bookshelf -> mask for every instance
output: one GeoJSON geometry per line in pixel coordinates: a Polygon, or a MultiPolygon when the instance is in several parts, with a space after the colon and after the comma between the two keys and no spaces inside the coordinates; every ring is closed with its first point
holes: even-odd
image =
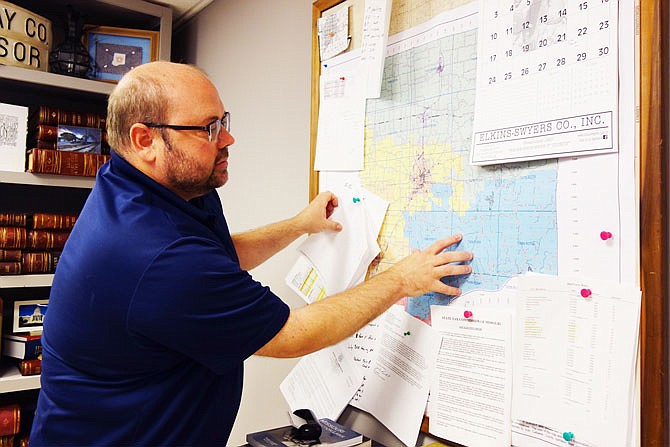
{"type": "MultiPolygon", "coordinates": [[[[115,87],[112,83],[72,77],[18,67],[0,65],[0,102],[25,106],[44,105],[104,114],[107,97],[115,87]]],[[[95,25],[159,31],[158,58],[164,60],[170,60],[172,25],[172,12],[170,8],[140,0],[52,0],[48,2],[35,2],[31,0],[13,0],[12,3],[51,20],[54,28],[53,42],[58,45],[61,37],[58,30],[66,16],[66,5],[71,5],[85,17],[86,23],[95,25]]],[[[78,214],[94,184],[95,178],[0,171],[0,212],[45,212],[78,214]]],[[[0,294],[6,311],[14,300],[47,295],[53,279],[53,274],[0,275],[0,294]]],[[[0,364],[0,394],[37,390],[40,386],[40,376],[21,376],[17,368],[4,359],[0,364]]]]}
{"type": "Polygon", "coordinates": [[[0,171],[0,183],[7,184],[21,184],[25,185],[61,187],[80,188],[91,188],[95,182],[94,178],[84,177],[78,177],[57,175],[25,173],[0,171]]]}
{"type": "Polygon", "coordinates": [[[64,89],[94,94],[107,95],[113,90],[113,84],[92,80],[75,78],[52,73],[39,71],[17,67],[0,65],[0,78],[6,83],[12,81],[21,84],[34,85],[38,87],[45,86],[51,89],[64,89]]]}
{"type": "Polygon", "coordinates": [[[6,393],[38,389],[40,386],[40,375],[26,376],[22,376],[14,365],[4,364],[0,366],[0,393],[6,393]]]}

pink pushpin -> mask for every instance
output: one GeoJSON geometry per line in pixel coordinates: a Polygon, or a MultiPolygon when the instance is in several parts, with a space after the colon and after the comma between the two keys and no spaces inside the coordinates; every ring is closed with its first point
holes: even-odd
{"type": "Polygon", "coordinates": [[[473,315],[472,311],[466,310],[463,315],[467,319],[471,318],[473,315]]]}
{"type": "Polygon", "coordinates": [[[580,293],[583,298],[587,298],[591,296],[592,294],[591,290],[586,288],[582,288],[584,289],[581,289],[580,293]]]}
{"type": "Polygon", "coordinates": [[[601,240],[605,241],[612,238],[613,236],[611,232],[606,231],[602,231],[601,230],[600,235],[601,240]]]}

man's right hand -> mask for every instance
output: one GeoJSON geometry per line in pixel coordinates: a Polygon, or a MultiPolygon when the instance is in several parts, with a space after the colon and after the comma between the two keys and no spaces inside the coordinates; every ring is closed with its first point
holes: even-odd
{"type": "Polygon", "coordinates": [[[473,259],[473,253],[465,251],[443,251],[447,248],[461,241],[463,235],[457,234],[437,241],[424,250],[415,252],[400,261],[388,269],[388,273],[398,276],[406,296],[419,296],[432,291],[446,295],[460,295],[461,289],[444,284],[440,279],[449,276],[464,275],[472,272],[471,266],[457,263],[466,262],[473,259]]]}

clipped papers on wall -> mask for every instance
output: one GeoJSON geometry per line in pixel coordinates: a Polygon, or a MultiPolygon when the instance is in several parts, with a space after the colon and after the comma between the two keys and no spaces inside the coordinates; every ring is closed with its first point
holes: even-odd
{"type": "Polygon", "coordinates": [[[470,447],[508,447],[511,441],[512,357],[512,314],[510,310],[478,307],[471,311],[455,306],[431,306],[432,327],[441,334],[441,345],[436,364],[436,368],[431,387],[431,399],[429,403],[430,433],[470,447]]]}
{"type": "Polygon", "coordinates": [[[641,293],[637,287],[588,279],[578,280],[546,275],[527,275],[520,278],[517,315],[518,325],[515,339],[514,366],[513,418],[551,428],[559,433],[568,432],[573,433],[577,441],[598,446],[619,445],[630,437],[635,362],[637,351],[641,293]]]}
{"type": "MultiPolygon", "coordinates": [[[[311,235],[297,248],[310,261],[313,271],[297,275],[292,269],[286,280],[297,285],[301,277],[305,277],[307,281],[306,285],[316,280],[317,275],[327,294],[335,294],[359,284],[365,277],[368,267],[380,251],[377,242],[377,238],[388,203],[370,192],[361,188],[356,188],[352,185],[343,185],[338,189],[333,191],[338,198],[338,206],[333,212],[330,218],[343,226],[340,232],[325,232],[311,235]]],[[[306,271],[308,267],[303,267],[302,272],[306,271]]],[[[305,286],[297,286],[301,288],[306,290],[305,286]]]]}
{"type": "Polygon", "coordinates": [[[347,349],[346,340],[338,344],[313,353],[302,358],[280,385],[280,389],[289,406],[291,412],[301,408],[308,408],[313,411],[317,419],[328,418],[334,420],[338,418],[360,385],[362,378],[362,371],[354,364],[352,353],[347,349]]]}
{"type": "Polygon", "coordinates": [[[317,24],[319,41],[320,57],[323,62],[337,55],[346,50],[349,45],[349,5],[345,3],[346,4],[332,13],[325,15],[317,20],[317,24]]]}
{"type": "Polygon", "coordinates": [[[300,254],[296,262],[286,275],[285,280],[286,284],[307,303],[311,303],[325,298],[328,294],[325,284],[320,273],[311,261],[304,254],[300,254]]]}
{"type": "Polygon", "coordinates": [[[415,446],[417,440],[426,405],[429,389],[440,344],[440,336],[433,328],[405,312],[401,306],[394,305],[375,322],[379,325],[375,332],[374,347],[370,357],[371,361],[361,388],[350,404],[370,413],[382,423],[407,446],[415,446]]]}
{"type": "Polygon", "coordinates": [[[363,23],[361,53],[362,68],[367,75],[366,90],[365,96],[368,98],[378,98],[380,94],[383,73],[391,11],[392,4],[392,0],[366,0],[363,23]]]}
{"type": "Polygon", "coordinates": [[[320,80],[320,97],[314,168],[317,171],[360,171],[363,167],[364,130],[365,110],[366,102],[364,92],[366,79],[361,71],[360,50],[354,50],[341,55],[323,64],[320,80]]]}

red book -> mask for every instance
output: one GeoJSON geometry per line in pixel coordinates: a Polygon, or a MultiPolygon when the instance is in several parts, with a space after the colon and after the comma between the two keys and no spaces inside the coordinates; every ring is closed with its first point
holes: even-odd
{"type": "Polygon", "coordinates": [[[27,235],[27,244],[28,248],[42,250],[61,250],[64,246],[67,239],[69,237],[70,231],[42,230],[28,230],[27,235]]]}
{"type": "Polygon", "coordinates": [[[0,226],[0,248],[7,249],[19,249],[26,248],[27,244],[27,232],[26,228],[22,227],[4,226],[0,226]]]}
{"type": "Polygon", "coordinates": [[[37,375],[41,373],[41,359],[32,359],[28,360],[18,360],[18,366],[20,374],[24,376],[33,375],[37,375]]]}
{"type": "Polygon", "coordinates": [[[41,149],[45,149],[56,150],[57,148],[57,142],[55,141],[51,141],[37,140],[35,144],[35,147],[41,149]]]}
{"type": "Polygon", "coordinates": [[[77,215],[65,214],[43,213],[36,213],[32,215],[30,227],[34,229],[55,229],[68,230],[72,229],[77,218],[77,215]]]}
{"type": "Polygon", "coordinates": [[[99,169],[110,157],[108,154],[100,154],[77,152],[60,151],[47,149],[33,148],[28,153],[27,172],[47,174],[58,174],[76,176],[85,176],[94,177],[99,169]]]}
{"type": "Polygon", "coordinates": [[[20,262],[22,258],[22,251],[17,249],[16,250],[10,249],[0,249],[0,261],[9,262],[20,262]]]}
{"type": "Polygon", "coordinates": [[[20,407],[17,403],[0,407],[0,436],[13,435],[19,432],[20,422],[20,407]]]}
{"type": "Polygon", "coordinates": [[[0,213],[0,226],[15,226],[19,227],[26,226],[28,219],[28,214],[22,213],[0,213]]]}
{"type": "Polygon", "coordinates": [[[56,252],[58,253],[43,251],[37,252],[25,252],[22,254],[21,267],[22,274],[39,273],[51,273],[55,272],[55,269],[60,256],[60,252],[56,252]]]}
{"type": "Polygon", "coordinates": [[[37,141],[53,142],[57,142],[58,132],[58,126],[47,125],[43,124],[39,124],[37,127],[37,141]]]}
{"type": "MultiPolygon", "coordinates": [[[[60,124],[86,127],[105,128],[106,124],[106,119],[105,115],[92,112],[83,112],[65,109],[57,107],[44,106],[40,106],[36,112],[37,124],[56,126],[60,124]]],[[[31,117],[31,123],[36,121],[31,117]]]]}
{"type": "Polygon", "coordinates": [[[22,266],[21,262],[10,262],[0,261],[0,275],[6,275],[17,274],[17,275],[22,273],[22,266]]]}

